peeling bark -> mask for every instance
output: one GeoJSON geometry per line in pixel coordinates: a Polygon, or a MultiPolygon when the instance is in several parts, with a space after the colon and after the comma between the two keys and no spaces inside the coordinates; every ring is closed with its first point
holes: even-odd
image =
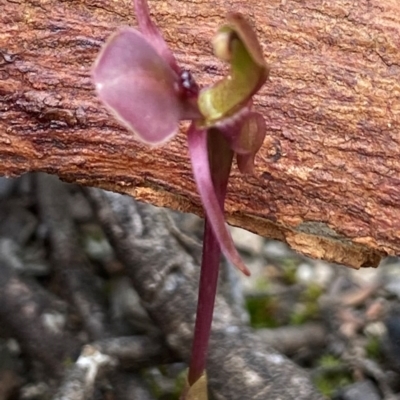
{"type": "MultiPolygon", "coordinates": [[[[256,100],[256,107],[264,114],[270,132],[257,159],[257,176],[243,178],[235,169],[230,187],[226,210],[231,223],[269,237],[285,241],[294,249],[305,254],[354,267],[376,266],[382,256],[400,254],[400,24],[400,3],[396,0],[322,1],[237,1],[229,4],[225,1],[199,2],[177,0],[149,1],[154,16],[182,65],[190,69],[201,84],[212,83],[224,74],[224,66],[212,55],[210,43],[213,33],[231,8],[246,13],[256,26],[266,59],[271,66],[271,78],[256,100]]],[[[85,0],[64,2],[56,0],[0,1],[0,154],[0,175],[15,176],[30,171],[44,171],[59,175],[62,179],[130,194],[137,199],[183,211],[202,213],[192,177],[183,133],[165,147],[151,150],[133,141],[131,136],[111,118],[96,99],[90,77],[90,68],[102,43],[117,26],[135,23],[130,1],[85,0]]]]}

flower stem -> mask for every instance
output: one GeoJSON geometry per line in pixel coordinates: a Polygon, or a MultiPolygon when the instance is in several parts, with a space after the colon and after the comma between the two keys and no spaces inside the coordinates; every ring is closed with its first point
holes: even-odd
{"type": "Polygon", "coordinates": [[[197,313],[194,336],[192,347],[191,360],[189,368],[188,381],[190,386],[194,384],[200,377],[205,370],[208,345],[212,322],[215,298],[217,289],[221,251],[218,243],[213,233],[210,224],[206,218],[205,223],[202,261],[199,290],[197,313]]]}
{"type": "MultiPolygon", "coordinates": [[[[194,337],[192,345],[191,361],[189,367],[188,382],[191,387],[201,376],[204,372],[206,367],[207,353],[208,346],[211,330],[215,300],[217,289],[221,251],[219,243],[215,236],[208,218],[206,216],[205,221],[202,261],[200,277],[198,301],[194,337]]],[[[223,212],[228,180],[232,163],[233,154],[220,132],[213,130],[208,132],[208,145],[209,165],[215,192],[222,211],[223,212]]]]}

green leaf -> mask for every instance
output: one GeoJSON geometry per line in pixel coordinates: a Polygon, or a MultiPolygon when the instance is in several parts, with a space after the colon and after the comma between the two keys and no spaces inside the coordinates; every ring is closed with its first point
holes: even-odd
{"type": "Polygon", "coordinates": [[[251,98],[265,82],[268,76],[269,70],[264,60],[261,48],[256,36],[249,23],[240,13],[232,13],[227,16],[228,23],[219,30],[213,42],[215,52],[218,57],[230,63],[231,67],[230,72],[227,77],[208,88],[203,89],[200,93],[198,102],[199,108],[205,119],[207,124],[211,125],[218,120],[231,115],[241,108],[245,106],[250,102],[251,98]]]}

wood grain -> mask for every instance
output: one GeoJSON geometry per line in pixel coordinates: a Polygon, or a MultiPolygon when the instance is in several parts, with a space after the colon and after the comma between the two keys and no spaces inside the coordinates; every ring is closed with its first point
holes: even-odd
{"type": "MultiPolygon", "coordinates": [[[[162,0],[149,2],[153,15],[182,66],[189,68],[201,85],[215,82],[225,73],[225,67],[213,56],[210,44],[213,34],[229,10],[242,11],[254,23],[266,58],[271,67],[270,79],[256,98],[256,106],[263,114],[268,124],[268,135],[257,159],[257,176],[241,176],[234,167],[227,203],[227,217],[229,222],[266,236],[285,241],[294,249],[307,255],[355,267],[376,266],[383,255],[400,255],[400,2],[393,0],[276,1],[242,0],[228,1],[162,0]]],[[[132,140],[132,136],[110,116],[96,99],[90,77],[90,68],[103,42],[119,25],[136,25],[129,0],[80,0],[72,1],[50,0],[0,1],[0,175],[16,176],[29,171],[45,171],[59,176],[65,180],[126,193],[153,204],[201,214],[199,199],[192,179],[184,131],[164,148],[149,149],[132,140]]]]}

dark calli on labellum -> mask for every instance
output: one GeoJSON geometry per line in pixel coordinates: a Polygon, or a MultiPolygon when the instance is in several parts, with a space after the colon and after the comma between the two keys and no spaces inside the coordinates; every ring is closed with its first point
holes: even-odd
{"type": "Polygon", "coordinates": [[[93,69],[93,79],[100,99],[122,124],[133,133],[134,138],[151,146],[158,146],[173,138],[177,133],[180,120],[192,121],[186,134],[194,177],[206,215],[202,267],[200,280],[199,303],[187,387],[183,399],[195,398],[191,391],[204,376],[206,356],[219,268],[220,250],[240,270],[248,275],[248,271],[236,249],[226,225],[224,215],[224,203],[229,175],[234,156],[241,173],[253,173],[254,158],[265,138],[265,123],[262,115],[252,110],[252,97],[266,81],[269,70],[264,60],[261,48],[255,34],[247,20],[240,13],[228,13],[227,24],[219,29],[213,41],[215,55],[230,64],[229,75],[212,86],[200,89],[189,72],[180,68],[157,27],[151,20],[146,0],[134,0],[135,8],[139,30],[124,26],[111,36],[99,55],[93,69]]]}

